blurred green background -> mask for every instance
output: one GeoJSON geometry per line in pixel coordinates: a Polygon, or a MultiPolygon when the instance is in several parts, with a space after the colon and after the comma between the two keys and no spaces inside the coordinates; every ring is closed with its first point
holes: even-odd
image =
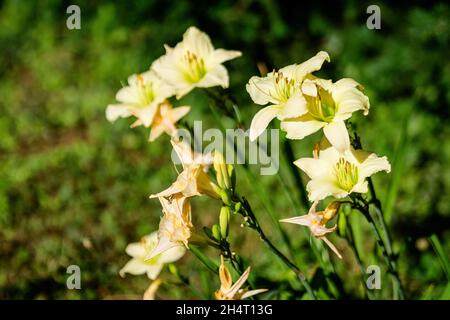
{"type": "MultiPolygon", "coordinates": [[[[194,1],[75,1],[1,1],[0,15],[0,299],[21,298],[36,299],[91,298],[140,298],[149,283],[145,276],[119,278],[118,271],[128,260],[124,247],[157,228],[161,212],[159,202],[147,199],[149,194],[162,190],[176,177],[167,148],[168,136],[147,144],[148,131],[144,128],[130,129],[131,119],[108,123],[105,118],[105,109],[130,74],[146,70],[154,59],[164,53],[163,44],[175,45],[189,26],[194,25],[210,35],[215,46],[243,51],[243,57],[227,63],[231,81],[230,91],[236,96],[247,126],[257,109],[244,89],[247,79],[258,74],[257,63],[264,63],[269,70],[304,61],[320,50],[327,50],[332,58],[319,74],[333,79],[351,77],[363,84],[372,106],[369,116],[357,115],[354,119],[365,147],[389,158],[393,166],[392,174],[380,174],[375,177],[376,188],[383,203],[399,256],[400,273],[409,298],[449,298],[450,290],[444,270],[429,241],[431,235],[436,234],[448,258],[450,233],[450,142],[449,112],[450,92],[450,4],[429,1],[400,1],[392,2],[336,1],[331,4],[292,4],[269,0],[217,1],[206,6],[194,1]],[[72,264],[80,265],[82,275],[82,290],[67,290],[66,285],[66,267],[72,264]],[[68,30],[66,8],[75,3],[81,7],[81,30],[68,30]],[[381,7],[381,30],[368,30],[366,9],[372,3],[381,7]]],[[[261,287],[276,288],[265,298],[300,298],[304,293],[291,274],[263,247],[255,234],[241,231],[238,217],[232,227],[231,241],[235,249],[254,270],[254,281],[261,287]]],[[[273,241],[279,244],[279,232],[270,222],[267,206],[281,218],[302,214],[307,208],[292,205],[286,194],[297,196],[289,172],[281,170],[289,190],[284,189],[276,177],[261,177],[261,185],[272,194],[264,205],[241,171],[238,177],[239,189],[248,196],[273,241]]],[[[181,274],[190,280],[191,286],[167,284],[159,291],[159,298],[205,298],[219,286],[218,279],[188,253],[177,265],[181,274]]],[[[331,256],[330,265],[339,278],[335,283],[336,290],[323,289],[322,298],[361,298],[362,294],[357,265],[345,241],[332,236],[346,257],[342,262],[331,256]]],[[[322,275],[331,272],[320,268],[308,244],[311,240],[299,228],[285,227],[295,246],[295,260],[302,265],[316,289],[328,286],[322,275]]],[[[355,213],[351,218],[365,265],[378,264],[385,271],[386,267],[374,248],[365,222],[355,213]]],[[[207,127],[215,127],[204,93],[195,91],[179,103],[193,105],[187,120],[204,119],[207,127]]],[[[194,199],[193,215],[198,225],[210,225],[217,220],[218,204],[205,199],[194,199]]],[[[321,136],[315,135],[305,141],[293,143],[297,157],[309,155],[312,143],[321,136]]],[[[376,296],[390,298],[389,279],[383,272],[383,289],[376,296]]],[[[216,251],[205,251],[214,259],[219,259],[216,251]]],[[[330,259],[325,249],[322,259],[330,259]]]]}

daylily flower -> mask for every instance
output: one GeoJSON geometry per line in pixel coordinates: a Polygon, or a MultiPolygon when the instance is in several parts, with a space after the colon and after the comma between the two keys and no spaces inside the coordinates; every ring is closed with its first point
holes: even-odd
{"type": "Polygon", "coordinates": [[[369,110],[369,99],[357,87],[361,87],[357,82],[350,78],[346,78],[333,83],[329,80],[317,79],[308,79],[303,82],[302,87],[302,91],[305,99],[307,112],[297,117],[290,119],[286,119],[281,122],[281,129],[287,132],[287,138],[292,139],[301,139],[323,128],[324,133],[326,137],[335,148],[342,152],[349,148],[350,143],[349,136],[344,121],[351,117],[353,112],[359,110],[363,110],[366,116],[369,110]]]}
{"type": "Polygon", "coordinates": [[[160,197],[159,199],[163,208],[163,215],[160,221],[158,233],[158,240],[157,244],[147,256],[146,259],[152,259],[156,256],[177,247],[188,247],[188,241],[191,236],[191,231],[193,227],[191,221],[191,207],[188,199],[180,194],[176,194],[169,198],[160,197]]]}
{"type": "Polygon", "coordinates": [[[195,27],[191,27],[183,34],[183,40],[173,48],[166,46],[166,54],[155,61],[152,66],[155,71],[162,79],[175,88],[177,97],[180,98],[196,87],[207,88],[205,87],[221,86],[226,89],[229,85],[229,79],[227,70],[221,63],[235,58],[241,56],[241,52],[214,48],[208,35],[195,27]]]}
{"type": "Polygon", "coordinates": [[[174,88],[159,79],[152,70],[138,74],[134,74],[128,78],[128,85],[119,90],[116,95],[116,99],[121,103],[108,105],[106,112],[107,119],[112,122],[120,117],[124,118],[125,117],[133,116],[137,118],[137,121],[131,126],[144,125],[146,128],[150,126],[158,110],[158,105],[166,99],[174,95],[174,88]]]}
{"type": "Polygon", "coordinates": [[[313,235],[317,238],[323,240],[338,257],[342,259],[341,255],[334,245],[327,239],[325,235],[336,230],[337,226],[335,225],[331,228],[326,227],[327,222],[333,218],[339,209],[340,203],[336,202],[331,203],[324,211],[316,212],[318,201],[315,201],[312,205],[307,215],[304,215],[286,219],[280,220],[281,222],[297,224],[302,225],[308,227],[313,235]]]}
{"type": "Polygon", "coordinates": [[[390,172],[391,167],[389,162],[386,157],[379,157],[375,154],[362,150],[356,150],[351,147],[342,154],[332,146],[326,149],[316,153],[316,158],[301,158],[293,163],[306,173],[311,178],[306,187],[309,194],[308,196],[311,201],[321,200],[330,195],[339,198],[343,198],[354,192],[359,193],[366,193],[368,189],[366,178],[380,171],[390,172]]]}
{"type": "Polygon", "coordinates": [[[159,193],[151,195],[150,198],[161,197],[168,197],[174,194],[181,193],[184,197],[189,197],[201,195],[207,195],[214,198],[218,198],[220,197],[218,193],[219,188],[210,178],[207,173],[213,158],[211,154],[204,155],[193,152],[189,144],[182,141],[176,141],[172,139],[171,142],[183,166],[183,171],[178,176],[175,182],[167,189],[159,193]]]}
{"type": "Polygon", "coordinates": [[[177,129],[175,125],[179,120],[189,112],[190,108],[189,106],[185,106],[174,108],[173,109],[171,105],[167,100],[159,105],[158,109],[151,124],[151,130],[150,134],[149,141],[152,142],[158,138],[161,134],[165,132],[170,136],[174,135],[177,129]]]}
{"type": "Polygon", "coordinates": [[[219,274],[221,285],[220,289],[215,292],[215,296],[216,300],[242,300],[260,293],[267,291],[267,289],[261,289],[251,290],[241,289],[248,277],[250,272],[250,267],[247,268],[237,281],[233,285],[231,274],[225,265],[224,262],[223,256],[221,256],[221,264],[219,268],[219,274]]]}
{"type": "Polygon", "coordinates": [[[126,253],[133,258],[120,270],[119,274],[124,277],[127,272],[134,275],[147,274],[148,278],[153,280],[157,278],[165,264],[174,262],[180,259],[184,254],[186,250],[183,246],[174,247],[154,257],[148,261],[147,256],[156,248],[158,241],[158,235],[156,231],[143,237],[140,242],[129,244],[126,248],[126,253]]]}
{"type": "Polygon", "coordinates": [[[276,117],[280,120],[297,117],[307,113],[306,100],[303,96],[301,88],[302,83],[305,79],[313,77],[311,73],[320,69],[325,60],[330,61],[328,53],[321,51],[315,56],[300,64],[295,64],[287,66],[279,70],[269,73],[264,77],[253,76],[249,81],[246,88],[252,99],[256,104],[263,105],[270,104],[258,112],[253,119],[250,128],[250,140],[253,141],[265,130],[270,122],[276,117]]]}

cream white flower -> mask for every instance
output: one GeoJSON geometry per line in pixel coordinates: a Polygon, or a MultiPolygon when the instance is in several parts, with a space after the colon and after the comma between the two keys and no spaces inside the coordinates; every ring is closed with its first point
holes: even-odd
{"type": "Polygon", "coordinates": [[[156,248],[158,241],[158,232],[155,232],[143,237],[140,242],[129,244],[126,248],[126,253],[133,258],[120,270],[119,274],[124,277],[127,272],[134,275],[147,274],[148,278],[153,280],[157,278],[165,264],[174,262],[180,259],[184,254],[186,250],[183,246],[174,247],[156,256],[149,260],[147,258],[150,253],[156,248]]]}
{"type": "Polygon", "coordinates": [[[167,100],[159,105],[158,109],[151,124],[151,130],[150,134],[149,141],[152,142],[158,138],[164,132],[170,136],[173,136],[176,132],[177,128],[176,128],[175,124],[190,111],[190,106],[185,106],[174,108],[172,106],[167,100]]]}
{"type": "Polygon", "coordinates": [[[317,79],[308,79],[303,82],[302,86],[302,90],[306,103],[307,112],[295,118],[287,119],[281,123],[281,129],[287,132],[287,138],[292,139],[301,139],[323,128],[324,134],[331,144],[341,152],[343,152],[348,149],[350,144],[349,137],[344,121],[351,117],[352,113],[358,110],[363,110],[366,116],[369,110],[369,99],[357,88],[362,86],[352,79],[346,78],[333,83],[329,80],[317,79]]]}
{"type": "Polygon", "coordinates": [[[233,285],[232,278],[231,274],[225,265],[224,262],[223,256],[221,256],[221,264],[219,268],[219,275],[221,286],[219,290],[215,292],[215,296],[216,300],[242,300],[263,292],[267,291],[267,289],[259,289],[251,290],[241,289],[248,277],[250,273],[250,266],[245,271],[240,277],[233,285]]]}
{"type": "Polygon", "coordinates": [[[171,141],[172,145],[183,165],[183,171],[178,176],[175,182],[167,189],[159,193],[151,195],[150,198],[161,197],[168,197],[174,194],[180,193],[186,197],[190,197],[202,195],[207,195],[214,198],[219,198],[218,192],[218,187],[211,179],[207,173],[210,166],[212,164],[213,158],[211,154],[204,155],[193,152],[189,144],[182,141],[176,141],[172,139],[171,141]]]}
{"type": "Polygon", "coordinates": [[[159,199],[163,208],[163,215],[160,221],[158,233],[158,240],[157,244],[147,256],[146,259],[152,259],[157,256],[174,248],[181,247],[188,247],[188,242],[191,235],[191,231],[193,227],[191,221],[191,207],[188,199],[180,194],[176,194],[169,198],[160,197],[159,199]]]}
{"type": "Polygon", "coordinates": [[[249,81],[246,88],[252,99],[256,104],[263,105],[270,104],[258,112],[253,118],[250,129],[250,140],[253,141],[265,130],[270,122],[276,117],[280,120],[297,117],[301,116],[307,112],[306,101],[301,90],[302,83],[305,79],[313,77],[311,73],[320,69],[324,61],[330,61],[328,53],[321,51],[310,59],[300,64],[293,64],[276,71],[269,73],[264,77],[253,76],[249,81]]]}
{"type": "Polygon", "coordinates": [[[366,178],[380,171],[390,172],[391,166],[386,157],[379,157],[375,154],[362,150],[355,150],[351,147],[342,154],[332,146],[319,152],[317,158],[301,158],[293,163],[306,173],[311,178],[306,187],[311,201],[315,201],[323,199],[328,196],[333,196],[337,198],[343,198],[354,192],[359,193],[366,193],[368,189],[366,178]]]}
{"type": "Polygon", "coordinates": [[[116,95],[116,99],[121,103],[108,105],[106,112],[107,119],[112,122],[121,117],[135,116],[138,120],[131,126],[144,125],[146,128],[150,126],[154,117],[158,110],[158,105],[166,99],[174,95],[174,89],[159,79],[152,70],[138,74],[134,74],[128,78],[128,85],[119,90],[116,95]]]}
{"type": "Polygon", "coordinates": [[[241,56],[241,52],[214,48],[208,35],[195,27],[191,27],[183,34],[183,40],[173,48],[166,46],[166,54],[155,61],[152,66],[159,77],[175,88],[177,97],[180,98],[196,87],[207,88],[205,87],[221,86],[226,89],[229,85],[229,78],[227,70],[221,63],[235,58],[241,56]]]}
{"type": "Polygon", "coordinates": [[[323,240],[338,257],[341,259],[343,258],[335,246],[327,239],[325,235],[336,230],[336,225],[331,228],[326,227],[327,222],[333,218],[336,214],[339,209],[340,202],[334,202],[329,205],[324,211],[317,212],[316,209],[318,202],[319,201],[315,201],[312,205],[307,215],[304,215],[286,219],[280,220],[282,222],[288,223],[297,224],[308,227],[313,235],[319,239],[323,240]]]}

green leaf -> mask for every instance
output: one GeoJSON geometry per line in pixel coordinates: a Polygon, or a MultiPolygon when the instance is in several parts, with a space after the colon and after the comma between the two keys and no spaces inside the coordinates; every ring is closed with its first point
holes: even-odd
{"type": "Polygon", "coordinates": [[[429,239],[430,242],[432,246],[438,257],[442,267],[446,275],[448,281],[450,281],[450,264],[448,258],[445,253],[444,249],[441,244],[438,238],[434,233],[429,239]]]}

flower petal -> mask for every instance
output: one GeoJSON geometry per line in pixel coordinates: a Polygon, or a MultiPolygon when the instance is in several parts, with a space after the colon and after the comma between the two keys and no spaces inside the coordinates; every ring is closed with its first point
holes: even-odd
{"type": "Polygon", "coordinates": [[[302,158],[295,161],[294,164],[298,167],[308,175],[310,179],[325,179],[330,177],[332,173],[331,169],[333,165],[323,159],[306,158],[302,158]]]}
{"type": "Polygon", "coordinates": [[[324,127],[327,124],[324,122],[318,121],[313,118],[308,114],[301,116],[297,118],[287,120],[281,122],[281,129],[287,133],[286,138],[291,139],[302,139],[307,136],[312,134],[324,127]]]}
{"type": "Polygon", "coordinates": [[[291,96],[288,100],[282,107],[279,112],[278,117],[280,120],[285,120],[283,119],[298,117],[308,112],[306,99],[303,96],[300,92],[298,92],[291,96]]]}
{"type": "Polygon", "coordinates": [[[275,92],[273,76],[270,74],[266,77],[259,77],[255,76],[251,77],[249,81],[246,86],[246,89],[254,103],[261,105],[265,105],[269,103],[276,104],[278,103],[278,100],[274,98],[272,92],[275,92]]]}
{"type": "Polygon", "coordinates": [[[129,117],[131,114],[127,105],[123,104],[111,104],[107,106],[106,113],[106,117],[108,121],[112,122],[122,117],[122,118],[129,117]]]}
{"type": "Polygon", "coordinates": [[[305,226],[309,227],[311,224],[311,217],[308,215],[301,215],[303,216],[299,216],[285,219],[280,220],[280,222],[296,224],[305,226]]]}
{"type": "Polygon", "coordinates": [[[199,81],[196,85],[198,87],[207,87],[220,86],[224,88],[228,88],[229,84],[229,78],[227,70],[224,66],[219,64],[212,69],[207,72],[203,79],[199,81]]]}
{"type": "Polygon", "coordinates": [[[328,179],[324,180],[310,180],[306,187],[309,194],[308,195],[310,201],[314,201],[321,200],[331,195],[337,198],[343,198],[347,196],[348,192],[337,187],[333,182],[328,179]]]}
{"type": "Polygon", "coordinates": [[[389,173],[391,169],[391,166],[387,158],[388,157],[379,157],[375,154],[372,154],[360,165],[359,174],[361,178],[365,178],[370,176],[380,171],[385,171],[389,173]]]}
{"type": "Polygon", "coordinates": [[[315,56],[304,62],[299,65],[296,71],[296,78],[298,81],[302,81],[305,77],[306,75],[311,73],[320,69],[325,61],[326,61],[330,62],[330,58],[327,52],[323,51],[319,51],[315,56]]]}
{"type": "Polygon", "coordinates": [[[212,52],[208,58],[207,66],[208,65],[215,65],[220,64],[226,61],[234,59],[241,56],[243,54],[239,51],[221,49],[217,49],[212,52]]]}
{"type": "Polygon", "coordinates": [[[144,262],[138,259],[132,259],[126,263],[126,265],[119,271],[120,277],[124,277],[126,273],[128,273],[134,275],[138,275],[146,273],[148,268],[148,265],[144,262]]]}
{"type": "Polygon", "coordinates": [[[350,148],[350,141],[347,129],[343,121],[334,121],[324,126],[324,133],[329,142],[341,153],[344,152],[350,148]]]}
{"type": "Polygon", "coordinates": [[[252,120],[250,128],[250,140],[253,141],[266,129],[268,125],[278,114],[280,110],[280,106],[270,106],[262,109],[256,113],[252,120]]]}

